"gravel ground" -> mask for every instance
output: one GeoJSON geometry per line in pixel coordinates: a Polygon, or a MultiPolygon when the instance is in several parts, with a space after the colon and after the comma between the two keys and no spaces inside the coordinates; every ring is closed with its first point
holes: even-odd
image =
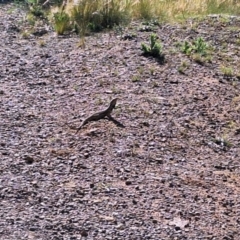
{"type": "Polygon", "coordinates": [[[87,37],[85,50],[78,47],[79,39],[74,33],[57,37],[50,27],[40,22],[34,28],[24,20],[26,13],[12,4],[0,4],[0,11],[0,84],[1,121],[0,130],[0,239],[72,239],[132,239],[186,239],[190,240],[203,239],[239,239],[240,220],[240,151],[239,147],[240,133],[239,119],[240,105],[240,17],[210,16],[203,19],[192,19],[181,25],[144,25],[137,21],[121,31],[100,33],[87,37]],[[178,45],[185,40],[191,41],[201,36],[212,48],[211,61],[198,62],[181,52],[178,45]],[[88,123],[76,134],[76,129],[87,116],[106,107],[112,98],[119,98],[112,116],[126,127],[120,127],[111,121],[103,120],[88,123]],[[143,56],[140,47],[142,42],[147,42],[152,31],[156,33],[163,44],[165,61],[162,65],[154,58],[143,56]],[[226,74],[226,67],[231,68],[231,74],[226,74]]]}

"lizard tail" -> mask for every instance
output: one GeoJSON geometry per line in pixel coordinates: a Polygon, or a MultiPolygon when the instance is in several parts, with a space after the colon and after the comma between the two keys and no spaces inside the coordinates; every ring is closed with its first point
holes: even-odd
{"type": "Polygon", "coordinates": [[[76,135],[80,130],[80,129],[87,123],[83,122],[80,126],[80,127],[77,128],[76,135]]]}
{"type": "Polygon", "coordinates": [[[81,126],[77,129],[76,134],[80,131],[81,127],[81,126]]]}

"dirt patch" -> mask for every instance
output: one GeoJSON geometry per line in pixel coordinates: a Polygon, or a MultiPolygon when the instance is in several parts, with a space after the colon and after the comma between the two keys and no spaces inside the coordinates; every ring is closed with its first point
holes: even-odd
{"type": "Polygon", "coordinates": [[[182,26],[166,24],[152,27],[163,44],[166,63],[160,64],[156,59],[143,57],[140,48],[142,42],[148,42],[150,32],[140,31],[141,23],[134,23],[122,32],[122,37],[114,32],[96,34],[86,38],[86,49],[78,48],[79,38],[73,34],[58,38],[49,26],[45,26],[47,33],[40,36],[34,34],[24,35],[23,30],[29,27],[24,20],[24,11],[14,9],[12,4],[0,5],[1,22],[0,27],[1,36],[0,45],[0,93],[1,109],[0,144],[1,166],[0,188],[1,204],[0,239],[191,239],[237,239],[239,231],[240,204],[239,163],[239,92],[240,88],[238,80],[239,58],[240,18],[235,17],[225,18],[217,16],[210,16],[203,20],[192,20],[182,26]],[[211,61],[200,64],[179,51],[177,42],[201,37],[214,47],[211,61]],[[109,120],[103,120],[88,123],[78,132],[68,126],[78,127],[84,118],[108,106],[110,99],[119,98],[117,108],[113,110],[112,116],[122,123],[126,128],[119,127],[109,120]],[[221,66],[231,67],[234,73],[230,76],[225,76],[221,66]],[[178,70],[184,61],[187,65],[183,72],[178,70]],[[134,32],[134,38],[123,37],[134,32]]]}

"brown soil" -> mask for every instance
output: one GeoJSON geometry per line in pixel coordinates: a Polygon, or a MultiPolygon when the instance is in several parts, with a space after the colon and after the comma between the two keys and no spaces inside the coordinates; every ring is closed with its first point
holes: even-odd
{"type": "Polygon", "coordinates": [[[240,87],[239,83],[240,53],[240,18],[234,17],[209,16],[202,20],[191,20],[182,25],[170,25],[150,26],[162,42],[166,61],[162,65],[154,58],[143,56],[140,47],[142,42],[148,42],[151,32],[141,31],[142,23],[133,23],[121,32],[100,33],[86,38],[86,49],[78,48],[79,38],[73,34],[58,38],[50,27],[41,24],[33,29],[23,20],[26,13],[10,4],[0,4],[0,21],[0,101],[1,105],[0,148],[1,163],[0,188],[0,239],[144,239],[239,239],[240,220],[240,152],[239,148],[240,132],[240,87]],[[214,48],[211,62],[198,63],[180,51],[176,43],[195,39],[201,37],[214,48]],[[116,108],[111,115],[126,127],[120,127],[107,119],[88,123],[77,133],[73,128],[79,127],[84,118],[108,106],[110,99],[119,98],[116,108]],[[222,66],[233,68],[233,76],[224,76],[222,66]],[[31,31],[30,35],[23,34],[24,29],[31,31]],[[184,72],[178,69],[185,64],[184,72]]]}

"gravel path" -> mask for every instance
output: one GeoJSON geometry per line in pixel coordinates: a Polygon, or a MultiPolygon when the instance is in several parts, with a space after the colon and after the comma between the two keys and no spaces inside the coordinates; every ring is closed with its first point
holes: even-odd
{"type": "Polygon", "coordinates": [[[239,125],[240,101],[240,18],[232,17],[210,16],[200,21],[196,19],[181,25],[150,25],[149,30],[140,23],[133,23],[123,31],[122,38],[114,32],[96,34],[86,38],[86,49],[78,48],[79,38],[73,34],[58,38],[51,28],[41,23],[33,28],[26,23],[24,10],[18,10],[11,4],[0,4],[0,107],[0,161],[0,239],[6,240],[11,239],[95,239],[99,240],[116,239],[186,239],[190,240],[203,239],[239,239],[240,220],[240,129],[239,125]],[[201,37],[214,48],[211,61],[200,64],[179,51],[178,43],[201,37]],[[147,42],[152,31],[156,32],[163,44],[166,61],[163,65],[155,59],[142,56],[140,48],[142,42],[147,42]],[[118,127],[111,121],[103,120],[88,123],[77,133],[73,128],[78,127],[83,119],[96,111],[104,109],[114,97],[120,98],[111,115],[126,127],[118,127]],[[223,66],[233,69],[233,74],[224,75],[223,66]],[[32,34],[23,34],[27,30],[32,34]],[[184,65],[184,71],[179,70],[184,65]]]}

